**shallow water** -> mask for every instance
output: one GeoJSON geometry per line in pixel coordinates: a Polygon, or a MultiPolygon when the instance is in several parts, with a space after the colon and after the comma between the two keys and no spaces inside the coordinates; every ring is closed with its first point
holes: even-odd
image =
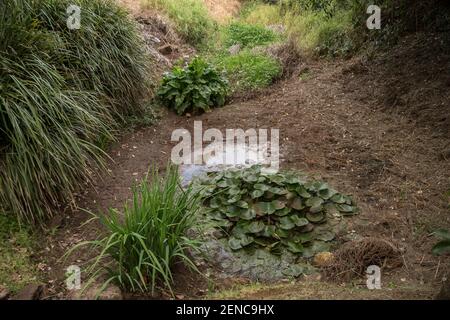
{"type": "Polygon", "coordinates": [[[195,150],[191,158],[193,164],[184,164],[180,166],[180,173],[183,181],[183,185],[187,185],[195,178],[210,172],[216,172],[234,168],[239,169],[250,167],[254,165],[262,165],[265,171],[274,173],[278,171],[279,161],[279,153],[269,149],[269,144],[262,147],[256,147],[245,144],[236,144],[219,143],[212,144],[201,150],[195,150]]]}

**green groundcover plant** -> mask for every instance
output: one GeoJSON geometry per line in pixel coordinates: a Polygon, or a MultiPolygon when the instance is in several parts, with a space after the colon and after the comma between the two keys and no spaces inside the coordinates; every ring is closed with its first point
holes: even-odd
{"type": "Polygon", "coordinates": [[[255,54],[246,49],[235,55],[222,55],[216,58],[217,65],[225,70],[231,83],[230,87],[232,92],[238,92],[246,90],[255,90],[266,87],[273,83],[275,79],[279,77],[282,73],[282,67],[279,61],[264,54],[255,54]]]}
{"type": "Polygon", "coordinates": [[[225,32],[226,34],[226,38],[225,45],[228,47],[232,45],[240,45],[244,48],[245,47],[252,48],[256,46],[262,45],[266,45],[276,41],[279,38],[277,34],[263,26],[248,24],[239,22],[235,22],[228,25],[225,32]]]}
{"type": "Polygon", "coordinates": [[[329,217],[353,215],[357,213],[357,209],[351,197],[339,193],[324,182],[304,178],[290,172],[273,174],[265,174],[258,165],[243,170],[231,170],[211,174],[206,178],[202,178],[196,183],[203,188],[201,192],[205,200],[204,204],[209,208],[209,215],[228,235],[228,244],[231,249],[236,250],[253,247],[266,249],[275,254],[280,254],[286,249],[291,252],[306,257],[311,257],[317,252],[329,250],[329,242],[335,238],[335,234],[327,224],[329,217]]]}
{"type": "Polygon", "coordinates": [[[180,115],[190,112],[196,113],[209,111],[214,107],[220,107],[225,104],[228,88],[228,80],[209,64],[199,57],[197,57],[184,67],[178,66],[174,67],[172,71],[164,75],[161,87],[157,93],[162,103],[166,105],[180,115]]]}

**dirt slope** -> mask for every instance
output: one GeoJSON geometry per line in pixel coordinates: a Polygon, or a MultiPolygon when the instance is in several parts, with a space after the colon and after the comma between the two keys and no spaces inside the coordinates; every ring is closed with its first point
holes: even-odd
{"type": "Polygon", "coordinates": [[[204,0],[205,3],[212,17],[219,22],[223,23],[228,21],[239,12],[239,7],[240,9],[241,4],[239,0],[204,0]]]}
{"type": "MultiPolygon", "coordinates": [[[[212,17],[217,21],[223,23],[229,21],[232,17],[238,13],[241,3],[239,0],[203,0],[207,7],[212,17]]],[[[139,0],[118,0],[118,2],[128,9],[132,14],[137,15],[142,15],[143,11],[140,4],[142,2],[139,0]]]]}

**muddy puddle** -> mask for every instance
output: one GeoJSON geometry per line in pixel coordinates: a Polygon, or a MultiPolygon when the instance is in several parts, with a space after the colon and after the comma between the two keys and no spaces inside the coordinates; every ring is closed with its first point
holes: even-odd
{"type": "Polygon", "coordinates": [[[180,170],[183,186],[187,186],[193,180],[210,172],[218,172],[231,169],[237,170],[247,168],[256,165],[261,165],[266,173],[276,173],[279,168],[280,160],[281,156],[277,146],[273,146],[268,143],[261,145],[237,144],[225,142],[213,143],[204,148],[194,150],[190,157],[190,163],[181,165],[180,170]]]}

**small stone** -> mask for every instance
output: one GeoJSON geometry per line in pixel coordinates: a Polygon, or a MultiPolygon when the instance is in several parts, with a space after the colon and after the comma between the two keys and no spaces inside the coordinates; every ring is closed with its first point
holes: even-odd
{"type": "Polygon", "coordinates": [[[334,260],[334,256],[333,253],[329,252],[321,252],[316,254],[313,260],[313,264],[318,267],[326,267],[330,265],[334,260]]]}
{"type": "Polygon", "coordinates": [[[167,45],[160,46],[158,49],[159,52],[163,55],[168,55],[172,54],[175,50],[174,49],[170,44],[165,44],[167,45]]]}
{"type": "Polygon", "coordinates": [[[77,290],[73,291],[70,295],[70,300],[123,300],[123,296],[120,288],[114,285],[110,284],[106,289],[101,292],[99,291],[103,284],[97,284],[99,285],[94,285],[82,292],[84,290],[77,290]]]}
{"type": "Polygon", "coordinates": [[[161,40],[158,38],[152,35],[150,35],[149,38],[149,40],[157,44],[161,43],[161,40]]]}
{"type": "Polygon", "coordinates": [[[63,225],[64,221],[64,217],[60,215],[56,215],[52,217],[49,224],[50,229],[57,229],[61,227],[63,225]]]}
{"type": "Polygon", "coordinates": [[[9,298],[10,294],[9,290],[6,288],[2,286],[0,286],[0,300],[7,300],[9,298]]]}
{"type": "Polygon", "coordinates": [[[269,30],[275,33],[282,34],[286,32],[286,27],[283,25],[268,25],[270,26],[265,27],[269,30]]]}
{"type": "Polygon", "coordinates": [[[236,45],[232,45],[228,50],[229,54],[232,55],[236,55],[241,51],[241,47],[240,44],[234,44],[236,45]]]}
{"type": "Polygon", "coordinates": [[[39,300],[42,296],[44,290],[44,286],[37,284],[30,284],[25,287],[17,294],[12,298],[15,300],[39,300]]]}
{"type": "Polygon", "coordinates": [[[440,156],[441,160],[445,160],[450,159],[450,149],[446,150],[443,150],[440,154],[440,156]]]}
{"type": "Polygon", "coordinates": [[[450,300],[450,280],[446,280],[442,285],[440,292],[436,295],[435,300],[450,300]]]}
{"type": "Polygon", "coordinates": [[[212,231],[212,235],[215,239],[219,239],[224,238],[225,235],[224,234],[221,230],[217,229],[214,229],[213,233],[212,231]]]}

